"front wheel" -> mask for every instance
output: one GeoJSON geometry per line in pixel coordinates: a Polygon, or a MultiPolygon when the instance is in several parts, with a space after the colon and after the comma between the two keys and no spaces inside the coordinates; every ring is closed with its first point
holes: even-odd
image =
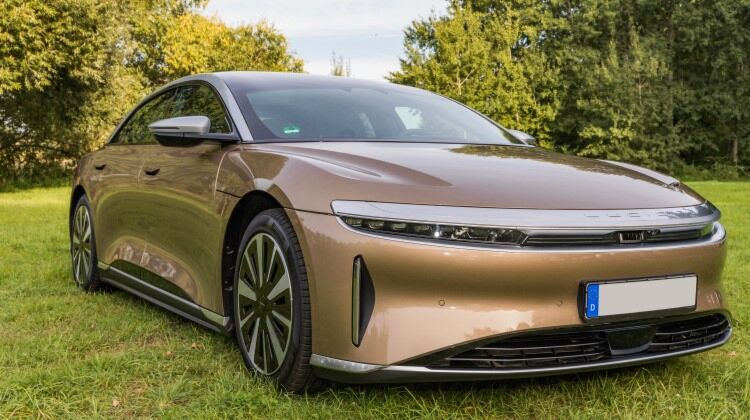
{"type": "Polygon", "coordinates": [[[72,216],[70,222],[70,246],[72,262],[72,271],[74,279],[78,287],[87,291],[95,291],[101,288],[97,263],[97,256],[95,242],[95,236],[89,203],[87,197],[84,195],[78,199],[72,216]]]}
{"type": "Polygon", "coordinates": [[[262,376],[270,377],[286,390],[292,392],[310,391],[319,388],[321,382],[316,377],[309,363],[312,347],[312,330],[308,287],[305,267],[299,242],[283,209],[271,209],[261,213],[252,220],[244,233],[237,256],[233,289],[233,316],[236,338],[246,366],[250,371],[262,376]]]}

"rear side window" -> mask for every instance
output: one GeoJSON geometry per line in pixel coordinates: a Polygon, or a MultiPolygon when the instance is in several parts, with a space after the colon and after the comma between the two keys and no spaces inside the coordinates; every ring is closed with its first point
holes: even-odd
{"type": "Polygon", "coordinates": [[[190,85],[180,87],[175,97],[171,112],[170,117],[197,116],[205,116],[209,118],[211,123],[209,133],[216,133],[220,134],[231,133],[232,129],[225,111],[220,101],[211,88],[205,85],[190,85]]]}
{"type": "Polygon", "coordinates": [[[175,90],[170,90],[157,96],[144,104],[133,114],[112,141],[112,143],[121,144],[152,144],[156,143],[156,138],[149,132],[148,125],[154,122],[168,117],[175,90]]]}

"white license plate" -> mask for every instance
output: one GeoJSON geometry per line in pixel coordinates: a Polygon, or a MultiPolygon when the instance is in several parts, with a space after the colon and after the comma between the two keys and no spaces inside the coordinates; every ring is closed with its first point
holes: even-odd
{"type": "Polygon", "coordinates": [[[673,309],[694,307],[696,303],[697,278],[694,274],[685,276],[608,282],[586,284],[585,314],[587,319],[608,316],[633,314],[673,309]]]}

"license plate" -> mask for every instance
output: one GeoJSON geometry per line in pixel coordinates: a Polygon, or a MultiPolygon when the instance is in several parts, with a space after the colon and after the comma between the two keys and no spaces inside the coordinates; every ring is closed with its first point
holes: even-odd
{"type": "Polygon", "coordinates": [[[593,283],[586,284],[585,312],[586,318],[594,318],[618,315],[624,315],[692,307],[696,305],[697,278],[694,274],[685,276],[593,283]]]}

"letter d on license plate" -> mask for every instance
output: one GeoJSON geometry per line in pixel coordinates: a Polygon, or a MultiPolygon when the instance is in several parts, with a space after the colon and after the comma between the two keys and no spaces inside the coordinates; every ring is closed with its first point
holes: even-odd
{"type": "Polygon", "coordinates": [[[694,308],[696,303],[697,278],[694,274],[674,277],[632,280],[620,281],[587,283],[585,291],[585,315],[588,319],[608,316],[633,314],[684,308],[694,308]]]}

